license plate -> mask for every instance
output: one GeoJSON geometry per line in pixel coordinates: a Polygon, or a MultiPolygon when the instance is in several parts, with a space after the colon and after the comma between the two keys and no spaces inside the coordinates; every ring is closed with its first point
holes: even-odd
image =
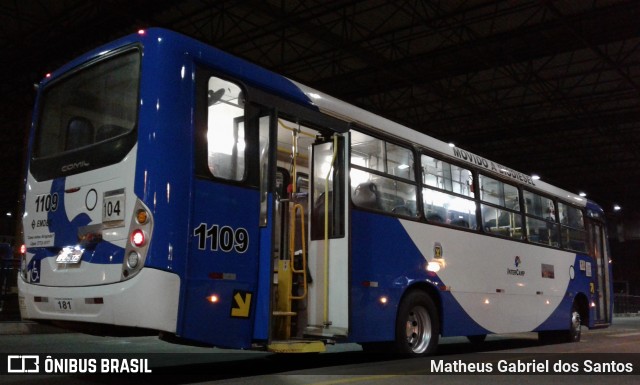
{"type": "Polygon", "coordinates": [[[62,264],[75,264],[80,263],[84,249],[77,248],[73,247],[64,247],[60,252],[56,258],[56,262],[62,264]]]}
{"type": "Polygon", "coordinates": [[[74,302],[73,299],[69,298],[54,298],[54,304],[53,302],[54,309],[55,311],[60,312],[71,312],[75,310],[74,302]]]}

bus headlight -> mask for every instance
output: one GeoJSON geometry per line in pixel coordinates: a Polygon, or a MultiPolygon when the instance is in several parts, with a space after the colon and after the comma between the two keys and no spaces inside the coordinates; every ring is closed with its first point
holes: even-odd
{"type": "Polygon", "coordinates": [[[437,273],[446,266],[446,264],[443,258],[435,258],[435,259],[427,263],[426,269],[428,272],[437,273]]]}
{"type": "Polygon", "coordinates": [[[427,271],[436,273],[440,271],[441,267],[442,266],[438,263],[433,261],[427,264],[427,271]]]}

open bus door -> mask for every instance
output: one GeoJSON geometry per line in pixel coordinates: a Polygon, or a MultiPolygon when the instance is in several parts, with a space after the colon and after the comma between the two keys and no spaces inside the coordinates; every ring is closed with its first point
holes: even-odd
{"type": "Polygon", "coordinates": [[[274,267],[272,313],[272,331],[268,349],[275,352],[304,352],[323,351],[325,341],[347,335],[348,327],[348,274],[347,201],[346,149],[344,136],[324,129],[324,125],[306,125],[283,117],[278,119],[278,161],[287,163],[288,169],[278,167],[276,174],[276,186],[286,185],[277,189],[274,214],[274,267]]]}
{"type": "Polygon", "coordinates": [[[349,237],[348,192],[349,181],[346,165],[348,142],[345,137],[336,134],[312,146],[312,165],[311,171],[310,222],[309,269],[314,278],[313,284],[309,286],[308,323],[305,334],[333,339],[347,336],[349,323],[349,273],[350,269],[349,237]]]}
{"type": "Polygon", "coordinates": [[[590,236],[592,245],[592,254],[595,259],[595,286],[593,289],[596,301],[596,312],[595,325],[609,324],[611,321],[611,304],[610,300],[611,296],[610,267],[609,260],[610,258],[606,240],[605,227],[599,222],[591,220],[590,225],[591,232],[590,236]]]}

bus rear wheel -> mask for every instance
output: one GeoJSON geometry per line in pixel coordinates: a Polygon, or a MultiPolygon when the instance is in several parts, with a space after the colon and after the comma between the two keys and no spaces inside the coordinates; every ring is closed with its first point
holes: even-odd
{"type": "Polygon", "coordinates": [[[403,300],[400,305],[396,322],[396,333],[395,350],[399,353],[412,356],[420,356],[434,353],[437,347],[440,330],[439,320],[437,310],[432,300],[426,293],[419,291],[412,291],[403,300]]]}

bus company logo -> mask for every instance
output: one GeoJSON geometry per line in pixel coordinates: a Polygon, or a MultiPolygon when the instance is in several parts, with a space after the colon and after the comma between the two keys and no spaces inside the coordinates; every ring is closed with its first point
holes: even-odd
{"type": "Polygon", "coordinates": [[[510,275],[518,276],[522,276],[526,275],[524,270],[520,270],[519,267],[522,263],[521,258],[517,255],[514,259],[514,264],[516,268],[515,269],[509,268],[507,268],[507,274],[510,275]]]}
{"type": "Polygon", "coordinates": [[[89,167],[90,165],[87,161],[83,160],[81,161],[72,163],[62,166],[61,171],[63,172],[67,172],[75,170],[81,168],[85,167],[89,167]]]}
{"type": "Polygon", "coordinates": [[[38,219],[37,221],[34,219],[31,224],[32,229],[35,230],[35,228],[46,227],[47,227],[51,226],[52,222],[52,220],[50,219],[38,219]]]}

